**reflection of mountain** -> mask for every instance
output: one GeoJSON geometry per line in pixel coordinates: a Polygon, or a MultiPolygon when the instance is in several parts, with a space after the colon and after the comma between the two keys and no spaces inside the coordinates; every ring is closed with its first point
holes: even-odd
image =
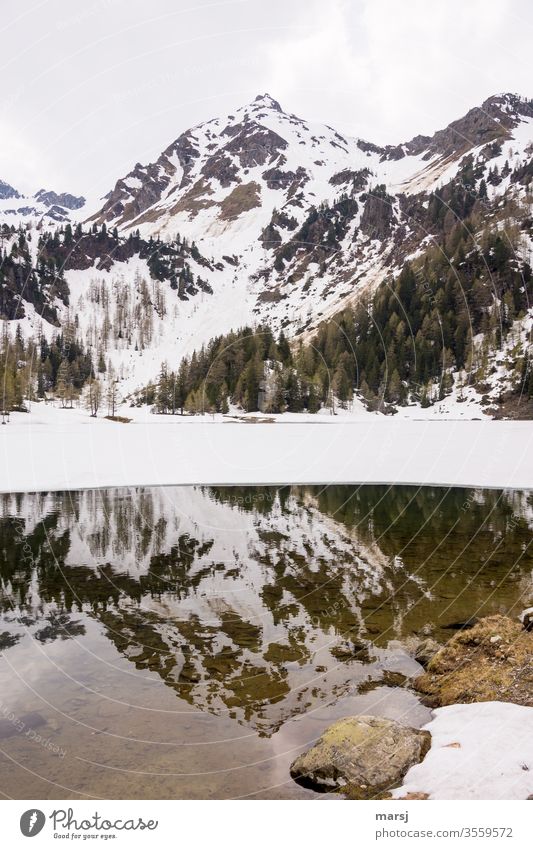
{"type": "Polygon", "coordinates": [[[119,652],[140,669],[156,673],[187,702],[213,713],[225,712],[267,734],[289,717],[346,691],[349,686],[379,673],[371,656],[384,657],[368,640],[385,645],[391,638],[442,616],[449,620],[472,614],[498,587],[491,610],[517,602],[523,581],[528,580],[532,561],[526,551],[530,536],[529,498],[523,494],[378,487],[282,488],[183,488],[177,487],[3,497],[0,524],[1,609],[6,626],[4,650],[26,629],[44,645],[55,639],[84,639],[84,617],[95,618],[119,652]],[[423,525],[431,517],[431,532],[423,525]]]}

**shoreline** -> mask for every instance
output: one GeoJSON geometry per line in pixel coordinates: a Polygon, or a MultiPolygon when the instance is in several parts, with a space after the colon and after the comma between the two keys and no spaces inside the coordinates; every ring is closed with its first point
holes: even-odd
{"type": "Polygon", "coordinates": [[[460,628],[443,645],[430,638],[419,639],[410,647],[404,642],[406,650],[423,668],[422,674],[408,676],[400,686],[415,694],[421,704],[431,709],[431,719],[422,725],[412,725],[377,714],[351,714],[336,720],[291,764],[290,773],[295,781],[318,792],[338,793],[348,800],[379,800],[506,799],[523,800],[532,798],[533,782],[531,778],[533,713],[533,693],[528,673],[533,633],[524,624],[524,611],[518,619],[499,614],[486,616],[460,628]]]}

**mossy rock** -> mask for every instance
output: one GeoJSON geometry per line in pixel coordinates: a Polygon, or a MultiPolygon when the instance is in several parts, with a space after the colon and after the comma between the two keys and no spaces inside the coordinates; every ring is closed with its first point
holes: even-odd
{"type": "Polygon", "coordinates": [[[291,776],[300,784],[320,792],[344,789],[351,798],[385,798],[388,789],[398,785],[409,768],[423,759],[429,748],[431,739],[428,732],[402,726],[397,722],[380,717],[363,715],[345,718],[335,723],[326,730],[314,746],[295,760],[290,769],[291,776]]]}

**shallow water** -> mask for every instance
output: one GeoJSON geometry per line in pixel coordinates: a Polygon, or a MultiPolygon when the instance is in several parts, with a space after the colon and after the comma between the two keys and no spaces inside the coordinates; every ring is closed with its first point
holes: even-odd
{"type": "Polygon", "coordinates": [[[415,726],[427,721],[429,713],[391,671],[410,676],[420,670],[397,641],[422,630],[442,640],[454,633],[445,626],[494,611],[515,615],[533,599],[531,542],[533,492],[407,487],[337,486],[224,488],[190,487],[121,489],[0,497],[0,792],[15,798],[203,798],[250,797],[317,798],[289,780],[288,765],[336,718],[355,713],[381,714],[415,726]]]}

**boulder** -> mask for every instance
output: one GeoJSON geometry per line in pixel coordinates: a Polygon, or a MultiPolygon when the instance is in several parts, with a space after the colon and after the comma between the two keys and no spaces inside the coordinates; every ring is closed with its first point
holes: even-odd
{"type": "Polygon", "coordinates": [[[429,637],[421,641],[416,648],[414,652],[414,658],[422,667],[426,668],[433,657],[440,649],[441,645],[435,640],[429,637]]]}
{"type": "Polygon", "coordinates": [[[380,717],[361,715],[339,720],[325,731],[314,746],[295,760],[290,769],[291,777],[302,785],[320,792],[325,792],[340,788],[346,789],[354,798],[372,798],[399,784],[410,766],[421,761],[429,749],[431,740],[428,732],[402,726],[397,722],[380,717]]]}
{"type": "Polygon", "coordinates": [[[522,623],[525,630],[529,632],[533,630],[533,607],[529,607],[522,611],[519,618],[522,623]]]}

